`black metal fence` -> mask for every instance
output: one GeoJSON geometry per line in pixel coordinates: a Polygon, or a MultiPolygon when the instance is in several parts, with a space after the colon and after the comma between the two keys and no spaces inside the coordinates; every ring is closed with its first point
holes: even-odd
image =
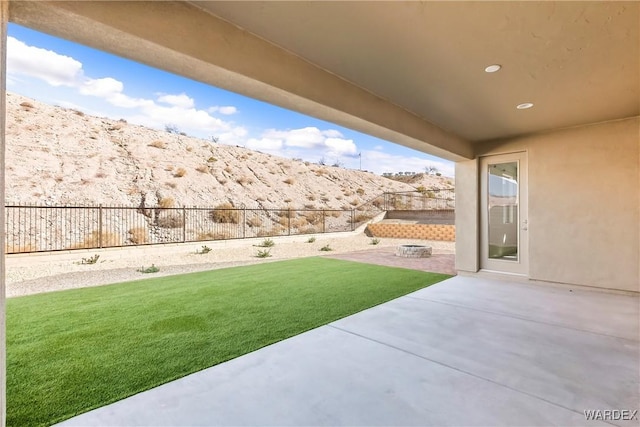
{"type": "Polygon", "coordinates": [[[385,210],[399,209],[416,210],[441,209],[445,206],[452,206],[452,200],[435,198],[435,194],[386,193],[350,210],[322,209],[265,209],[231,208],[227,209],[192,207],[171,208],[155,207],[83,206],[6,206],[6,253],[21,253],[130,246],[280,236],[352,231],[385,210]]]}

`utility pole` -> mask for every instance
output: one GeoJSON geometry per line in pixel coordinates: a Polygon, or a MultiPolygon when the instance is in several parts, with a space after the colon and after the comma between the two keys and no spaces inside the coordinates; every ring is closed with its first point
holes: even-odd
{"type": "Polygon", "coordinates": [[[362,154],[360,151],[359,156],[359,169],[361,172],[362,168],[362,154]]]}

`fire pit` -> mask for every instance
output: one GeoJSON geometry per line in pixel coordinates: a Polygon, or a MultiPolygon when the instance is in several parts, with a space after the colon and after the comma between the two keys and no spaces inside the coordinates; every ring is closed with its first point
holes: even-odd
{"type": "Polygon", "coordinates": [[[397,247],[395,255],[400,257],[413,258],[426,258],[431,256],[432,252],[432,247],[428,246],[416,245],[401,245],[397,247]]]}

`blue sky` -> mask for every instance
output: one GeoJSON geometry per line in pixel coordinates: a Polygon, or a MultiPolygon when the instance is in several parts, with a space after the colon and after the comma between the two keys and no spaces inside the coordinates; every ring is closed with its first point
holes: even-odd
{"type": "Polygon", "coordinates": [[[241,146],[280,156],[316,162],[323,158],[327,164],[339,163],[348,168],[358,169],[362,152],[362,169],[381,174],[385,172],[424,172],[425,167],[432,166],[447,176],[454,176],[454,163],[320,120],[162,71],[122,58],[28,29],[14,24],[9,24],[7,58],[7,90],[50,104],[79,109],[89,114],[127,121],[163,130],[166,125],[173,125],[190,135],[209,139],[216,136],[219,143],[241,146]]]}

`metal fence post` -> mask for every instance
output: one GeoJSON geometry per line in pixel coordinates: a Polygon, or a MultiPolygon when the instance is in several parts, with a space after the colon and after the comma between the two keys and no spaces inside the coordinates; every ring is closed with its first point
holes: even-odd
{"type": "Polygon", "coordinates": [[[101,203],[99,206],[99,219],[98,223],[99,241],[99,248],[103,248],[103,207],[101,203]]]}
{"type": "Polygon", "coordinates": [[[355,210],[353,209],[351,209],[351,231],[355,231],[355,210]]]}
{"type": "Polygon", "coordinates": [[[243,228],[242,226],[243,234],[243,239],[246,238],[246,207],[243,203],[243,228]]]}
{"type": "Polygon", "coordinates": [[[321,232],[325,233],[326,231],[326,227],[325,223],[326,223],[325,211],[326,210],[322,209],[322,229],[323,231],[321,232]]]}
{"type": "Polygon", "coordinates": [[[187,207],[183,206],[182,211],[183,220],[182,229],[182,242],[185,243],[186,241],[186,208],[187,207]]]}
{"type": "Polygon", "coordinates": [[[287,211],[288,213],[288,234],[290,237],[291,233],[291,210],[289,207],[287,211]]]}

